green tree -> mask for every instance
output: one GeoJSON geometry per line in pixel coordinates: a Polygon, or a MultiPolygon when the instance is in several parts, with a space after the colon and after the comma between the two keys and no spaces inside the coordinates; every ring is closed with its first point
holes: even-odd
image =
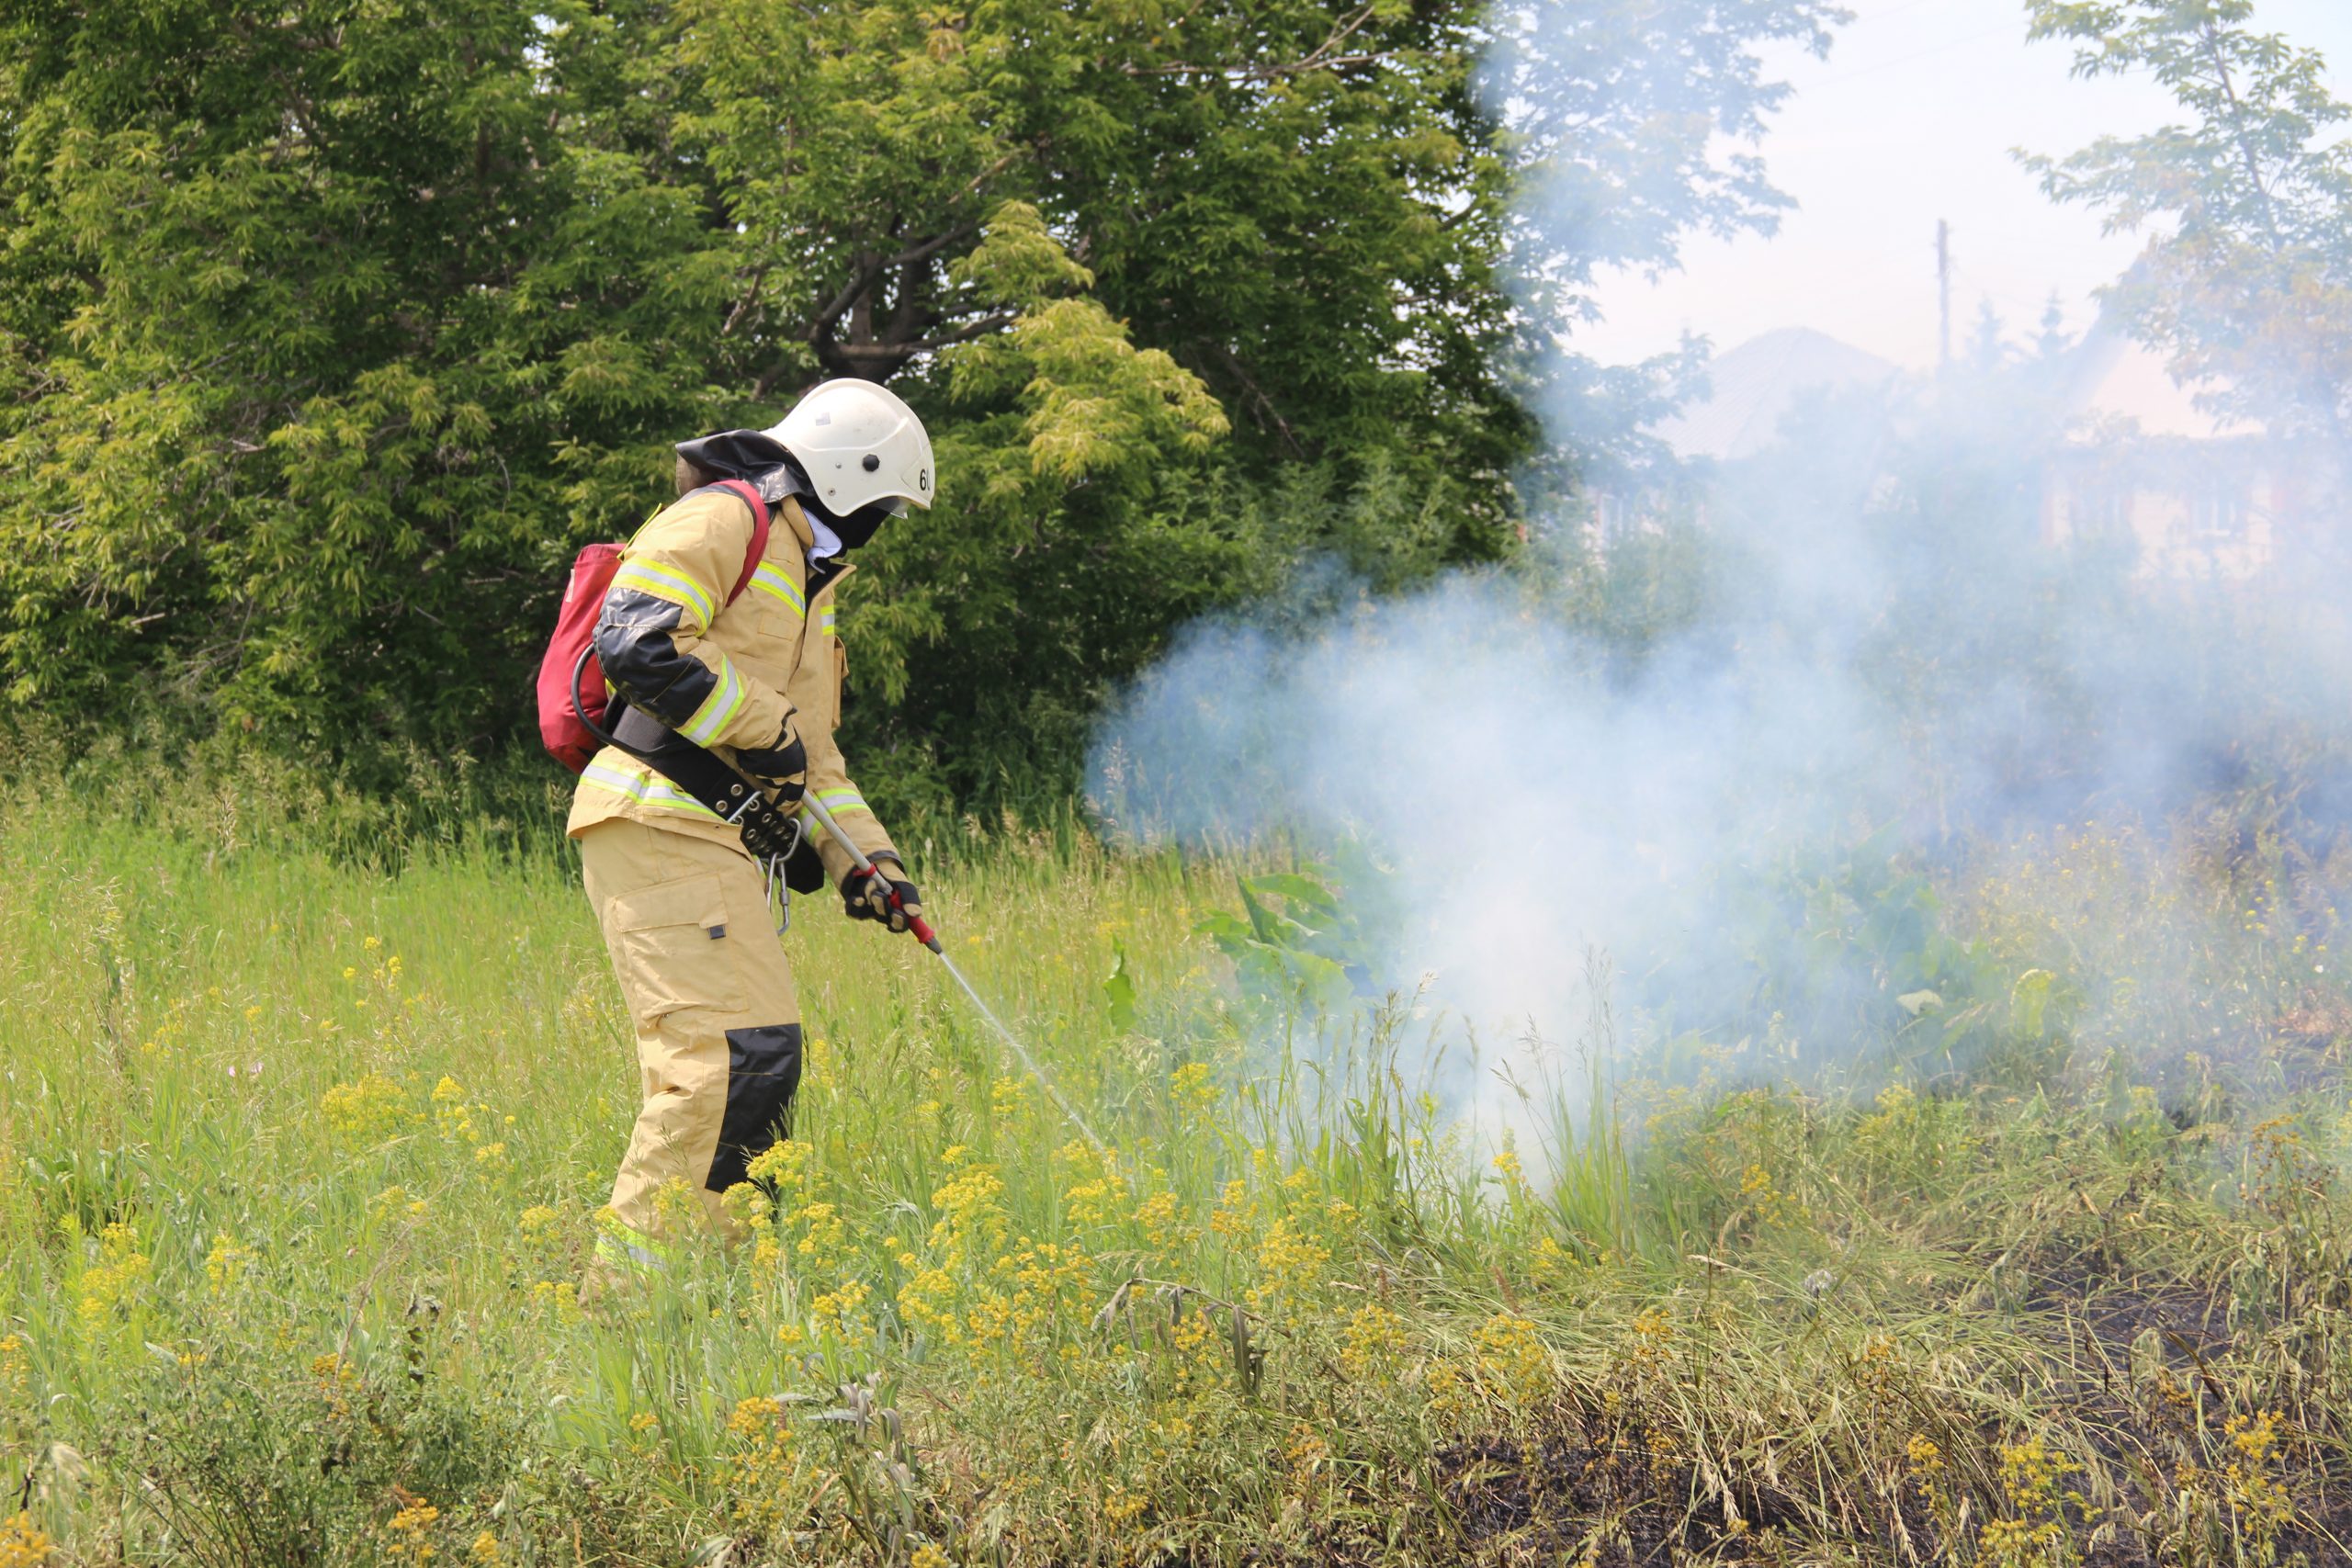
{"type": "Polygon", "coordinates": [[[1599,0],[1483,18],[1468,0],[1112,0],[1109,4],[563,0],[520,8],[456,0],[26,0],[0,18],[0,660],[13,701],[93,716],[121,710],[128,694],[347,761],[387,741],[488,750],[527,730],[528,671],[571,549],[628,530],[664,492],[668,443],[714,427],[763,423],[820,375],[887,378],[932,423],[942,453],[939,507],[885,532],[851,598],[857,727],[876,787],[970,796],[1007,779],[1069,778],[1091,706],[1189,615],[1272,583],[1302,552],[1336,548],[1382,583],[1512,548],[1539,376],[1572,403],[1634,384],[1557,355],[1601,264],[1668,265],[1680,231],[1768,222],[1775,199],[1752,158],[1723,156],[1777,100],[1749,44],[1826,33],[1821,0],[1599,0]],[[1583,216],[1519,200],[1575,186],[1583,216]]]}
{"type": "Polygon", "coordinates": [[[642,513],[658,474],[650,434],[710,422],[713,321],[727,305],[734,267],[705,195],[635,142],[642,87],[582,13],[448,0],[380,6],[126,4],[17,6],[9,14],[8,254],[28,289],[6,323],[12,399],[0,513],[8,622],[0,640],[16,699],[80,709],[140,685],[177,690],[198,707],[320,750],[365,750],[369,736],[485,743],[517,728],[527,649],[566,544],[642,513]]]}
{"type": "Polygon", "coordinates": [[[2147,232],[2149,239],[2132,272],[2108,293],[2109,305],[2191,375],[2215,378],[2221,402],[2288,435],[2319,438],[2341,458],[2352,434],[2352,143],[2336,131],[2352,109],[2329,91],[2321,54],[2253,28],[2253,0],[2034,0],[2030,36],[2077,39],[2075,73],[2082,77],[2144,72],[2172,93],[2188,118],[2139,137],[2102,139],[2064,159],[2030,158],[2052,197],[2102,208],[2109,229],[2147,232]]]}

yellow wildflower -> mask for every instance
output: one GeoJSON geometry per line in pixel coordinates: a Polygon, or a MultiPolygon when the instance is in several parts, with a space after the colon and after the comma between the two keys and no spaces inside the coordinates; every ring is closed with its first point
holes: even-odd
{"type": "Polygon", "coordinates": [[[2265,1412],[2254,1417],[2231,1416],[2223,1427],[2234,1455],[2222,1472],[2222,1493],[2235,1518],[2256,1543],[2256,1562],[2275,1560],[2277,1537],[2292,1517],[2291,1498],[2273,1471],[2280,1452],[2277,1412],[2265,1412]]]}
{"type": "Polygon", "coordinates": [[[2038,1438],[2002,1449],[1999,1474],[2004,1498],[2014,1517],[1986,1520],[1981,1535],[1982,1561],[2004,1568],[2021,1568],[2061,1561],[2066,1541],[2064,1505],[2081,1500],[2075,1493],[2061,1493],[2058,1483],[2075,1467],[2064,1455],[2047,1449],[2038,1438]]]}
{"type": "Polygon", "coordinates": [[[1181,1115],[1188,1121],[1196,1121],[1206,1116],[1217,1103],[1221,1091],[1211,1080],[1211,1071],[1206,1064],[1192,1063],[1178,1067],[1170,1077],[1170,1093],[1181,1115]]]}
{"type": "Polygon", "coordinates": [[[1195,1228],[1183,1224],[1177,1198],[1169,1191],[1160,1191],[1145,1200],[1135,1211],[1131,1218],[1143,1228],[1146,1236],[1155,1250],[1174,1251],[1188,1246],[1197,1234],[1195,1228]]]}
{"type": "Polygon", "coordinates": [[[387,1524],[387,1554],[397,1562],[422,1564],[436,1555],[436,1550],[428,1538],[440,1515],[438,1509],[422,1498],[404,1500],[403,1506],[387,1524]]]}
{"type": "Polygon", "coordinates": [[[321,1096],[320,1111],[330,1130],[347,1141],[372,1142],[390,1136],[405,1118],[406,1092],[398,1083],[381,1074],[370,1073],[353,1082],[333,1086],[321,1096]]]}
{"type": "Polygon", "coordinates": [[[79,1315],[85,1325],[95,1328],[134,1302],[140,1289],[152,1274],[152,1257],[140,1249],[140,1236],[135,1227],[125,1222],[109,1222],[101,1233],[99,1258],[84,1269],[77,1279],[79,1315]]]}
{"type": "Polygon", "coordinates": [[[1012,1077],[999,1077],[991,1087],[991,1112],[1000,1122],[1008,1122],[1025,1117],[1033,1107],[1027,1080],[1012,1077]]]}
{"type": "Polygon", "coordinates": [[[26,1406],[30,1401],[30,1371],[26,1353],[26,1341],[19,1336],[13,1333],[0,1337],[0,1408],[26,1406]]]}
{"type": "Polygon", "coordinates": [[[1218,1208],[1210,1216],[1210,1230],[1229,1241],[1245,1241],[1255,1232],[1254,1215],[1246,1180],[1237,1179],[1228,1182],[1224,1190],[1218,1208]]]}
{"type": "Polygon", "coordinates": [[[1348,1318],[1340,1356],[1340,1367],[1351,1379],[1385,1382],[1395,1380],[1396,1366],[1407,1343],[1402,1321],[1393,1313],[1375,1303],[1358,1309],[1348,1318]]]}
{"type": "Polygon", "coordinates": [[[834,1204],[828,1202],[810,1202],[794,1211],[786,1220],[787,1229],[801,1232],[796,1249],[802,1257],[820,1259],[835,1255],[846,1243],[846,1227],[834,1204]]]}
{"type": "Polygon", "coordinates": [[[774,1190],[778,1201],[788,1204],[810,1185],[811,1177],[808,1168],[809,1145],[783,1139],[749,1161],[746,1181],[774,1190]]]}
{"type": "Polygon", "coordinates": [[[350,1396],[360,1385],[359,1374],[340,1355],[329,1353],[314,1357],[309,1366],[318,1391],[333,1415],[340,1417],[349,1415],[350,1396]]]}
{"type": "Polygon", "coordinates": [[[820,1294],[810,1303],[810,1315],[837,1333],[846,1335],[852,1332],[853,1325],[870,1292],[862,1281],[853,1280],[844,1282],[834,1292],[820,1294]]]}
{"type": "Polygon", "coordinates": [[[210,1294],[216,1298],[228,1294],[243,1278],[257,1256],[254,1249],[239,1244],[227,1235],[216,1235],[204,1264],[210,1294]]]}
{"type": "Polygon", "coordinates": [[[1253,1305],[1311,1295],[1319,1283],[1331,1254],[1326,1247],[1295,1228],[1286,1217],[1270,1226],[1258,1248],[1260,1281],[1249,1293],[1253,1305]]]}
{"type": "Polygon", "coordinates": [[[55,1545],[49,1537],[34,1527],[28,1514],[21,1512],[0,1523],[0,1568],[40,1568],[50,1560],[55,1545]]]}
{"type": "Polygon", "coordinates": [[[1493,1315],[1472,1336],[1478,1366],[1489,1388],[1511,1404],[1524,1407],[1532,1404],[1549,1392],[1553,1382],[1553,1365],[1550,1354],[1540,1339],[1536,1325],[1528,1319],[1506,1313],[1493,1315]]]}
{"type": "Polygon", "coordinates": [[[757,1229],[763,1225],[768,1217],[771,1206],[767,1194],[750,1181],[732,1184],[720,1195],[721,1211],[738,1224],[747,1229],[757,1229]]]}
{"type": "Polygon", "coordinates": [[[974,1163],[933,1192],[933,1202],[942,1214],[931,1232],[930,1244],[944,1267],[959,1268],[976,1255],[991,1255],[1000,1249],[1008,1223],[1001,1201],[1005,1186],[990,1166],[974,1163]]]}
{"type": "Polygon", "coordinates": [[[577,1288],[571,1281],[539,1280],[533,1285],[532,1292],[535,1303],[552,1311],[558,1322],[569,1325],[583,1321],[584,1314],[578,1302],[577,1288]]]}
{"type": "Polygon", "coordinates": [[[935,1268],[922,1269],[899,1291],[898,1301],[903,1315],[910,1324],[933,1330],[949,1344],[960,1342],[962,1336],[960,1322],[956,1311],[957,1286],[953,1277],[944,1269],[935,1268]]]}
{"type": "Polygon", "coordinates": [[[744,1522],[770,1530],[783,1527],[799,1506],[792,1495],[797,1465],[792,1431],[783,1405],[774,1397],[750,1397],[737,1403],[726,1425],[736,1448],[720,1474],[737,1496],[736,1512],[744,1522]]]}

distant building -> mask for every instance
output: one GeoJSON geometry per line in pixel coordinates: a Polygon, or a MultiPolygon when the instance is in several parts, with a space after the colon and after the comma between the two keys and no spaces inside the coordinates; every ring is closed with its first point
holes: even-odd
{"type": "MultiPolygon", "coordinates": [[[[1875,392],[1892,388],[1904,378],[1898,367],[1809,328],[1789,328],[1768,333],[1712,358],[1707,368],[1709,393],[1647,431],[1685,462],[1736,464],[1762,455],[1780,438],[1784,422],[1808,396],[1855,389],[1875,392]]],[[[1589,527],[1604,541],[1657,526],[1676,509],[1677,495],[1704,521],[1705,502],[1654,485],[1646,488],[1622,483],[1589,491],[1589,527]]]]}
{"type": "MultiPolygon", "coordinates": [[[[2052,434],[2042,469],[2040,530],[2044,543],[2107,542],[2132,547],[2143,577],[2249,577],[2278,561],[2290,502],[2273,445],[2263,428],[2200,406],[2211,388],[2181,384],[2155,351],[2103,324],[2059,356],[2018,367],[2021,395],[2052,399],[2052,434]]],[[[1652,431],[1681,458],[1736,465],[1767,452],[1781,435],[1784,420],[1813,396],[1882,393],[1892,409],[1918,380],[1893,364],[1811,329],[1791,328],[1767,333],[1718,355],[1710,367],[1710,393],[1652,431]]],[[[1608,536],[1642,525],[1650,510],[1650,497],[1595,495],[1594,525],[1608,536]]]]}
{"type": "Polygon", "coordinates": [[[2060,385],[2062,435],[2046,463],[2041,508],[2041,536],[2053,546],[2076,541],[2129,544],[2144,576],[2245,578],[2276,561],[2285,499],[2272,444],[2263,428],[2200,406],[2215,388],[2178,382],[2157,352],[2102,325],[2069,352],[2060,385]]]}

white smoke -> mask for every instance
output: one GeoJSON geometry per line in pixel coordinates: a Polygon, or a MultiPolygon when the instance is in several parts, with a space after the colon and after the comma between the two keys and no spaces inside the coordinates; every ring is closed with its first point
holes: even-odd
{"type": "MultiPolygon", "coordinates": [[[[2044,399],[2057,367],[2030,366],[1798,409],[1771,452],[1636,500],[1649,521],[1623,542],[1595,541],[1582,503],[1565,502],[1513,568],[1456,572],[1399,598],[1347,592],[1312,571],[1287,600],[1197,625],[1109,712],[1096,737],[1097,802],[1124,832],[1183,840],[1246,839],[1272,829],[1370,852],[1343,891],[1364,913],[1376,983],[1407,990],[1431,970],[1430,999],[1480,1037],[1574,1039],[1588,1010],[1587,950],[1609,953],[1641,1028],[1731,1041],[1761,1027],[1758,974],[1809,961],[1802,922],[1770,902],[1788,868],[1867,840],[1922,859],[1957,855],[1974,839],[2110,812],[2156,818],[2253,769],[2290,733],[2326,748],[2352,741],[2343,570],[2329,550],[2308,548],[2251,582],[2154,585],[2111,550],[2060,549],[2041,540],[2043,466],[2059,434],[2044,399]],[[1696,614],[1651,615],[1661,635],[1631,638],[1607,600],[1676,578],[1651,564],[1679,541],[1705,558],[1696,614]]],[[[1581,454],[1615,412],[1573,389],[1542,408],[1554,440],[1581,454]]],[[[1482,1073],[1447,1087],[1489,1133],[1518,1124],[1511,1096],[1482,1073]]],[[[1823,1035],[1851,1020],[1832,1010],[1791,1025],[1823,1035]]],[[[1574,220],[1548,210],[1529,217],[1531,233],[1574,220]]],[[[1848,989],[1866,994],[1885,977],[1856,974],[1848,989]]]]}

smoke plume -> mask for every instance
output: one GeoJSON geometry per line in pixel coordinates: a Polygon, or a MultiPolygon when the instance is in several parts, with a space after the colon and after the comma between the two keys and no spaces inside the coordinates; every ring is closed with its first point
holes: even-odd
{"type": "MultiPolygon", "coordinates": [[[[1635,1034],[1735,1043],[1777,1029],[1794,1039],[1792,1060],[1849,1060],[1871,1009],[1892,1017],[1894,979],[1865,954],[1821,951],[1804,897],[1860,854],[1934,868],[2023,833],[2098,818],[2155,821],[2297,768],[2305,830],[2334,831],[2330,760],[2352,751],[2344,564],[2326,540],[2335,498],[2280,482],[2295,454],[2241,443],[2226,454],[2068,429],[2068,400],[2087,349],[1804,399],[1760,450],[1733,461],[1613,478],[1559,502],[1510,567],[1452,572],[1406,595],[1374,598],[1325,561],[1279,600],[1194,626],[1105,716],[1091,763],[1097,802],[1119,829],[1147,839],[1231,841],[1279,831],[1339,854],[1377,987],[1411,990],[1431,971],[1428,1000],[1481,1038],[1573,1039],[1587,1010],[1587,952],[1607,953],[1635,1034]],[[2052,523],[2096,459],[2150,487],[2252,496],[2267,556],[2254,569],[2188,536],[2173,547],[2052,523]]],[[[1621,417],[1585,377],[1555,378],[1542,412],[1556,446],[1583,457],[1621,417]]],[[[1590,193],[1540,186],[1521,227],[1539,236],[1576,224],[1590,193]]],[[[1477,1073],[1447,1087],[1490,1131],[1511,1122],[1502,1093],[1477,1073]]]]}

